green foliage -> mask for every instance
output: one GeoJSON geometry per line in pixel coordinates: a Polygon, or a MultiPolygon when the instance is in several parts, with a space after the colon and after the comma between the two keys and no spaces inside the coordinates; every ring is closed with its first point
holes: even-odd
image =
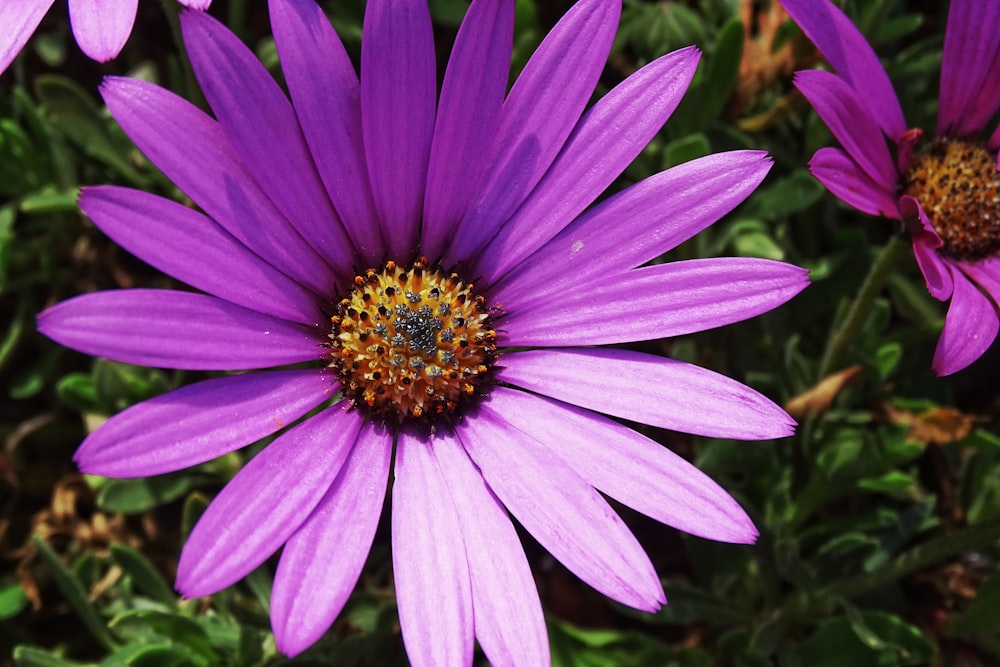
{"type": "MultiPolygon", "coordinates": [[[[997,428],[996,350],[954,378],[936,378],[929,368],[945,309],[927,290],[894,223],[860,214],[835,199],[807,171],[812,152],[836,141],[796,94],[784,69],[741,97],[742,86],[780,57],[799,69],[816,65],[795,24],[744,26],[738,0],[626,1],[615,45],[595,98],[662,54],[693,44],[703,52],[695,80],[672,118],[610,189],[608,195],[669,167],[725,150],[767,150],[775,162],[764,184],[731,215],[655,262],[727,255],[785,260],[809,269],[813,286],[780,310],[717,330],[644,345],[733,376],[796,411],[797,434],[782,441],[757,443],[701,439],[649,429],[643,432],[692,460],[741,501],[761,533],[755,546],[713,543],[650,523],[621,507],[661,574],[669,604],[653,615],[630,610],[600,598],[560,570],[528,539],[525,546],[545,605],[554,665],[710,667],[873,667],[936,664],[990,665],[1000,661],[1000,432],[997,428]],[[757,62],[743,59],[757,45],[757,62]]],[[[266,441],[193,469],[147,479],[79,478],[71,454],[88,433],[129,406],[206,377],[87,358],[54,345],[35,332],[35,314],[57,301],[94,290],[138,286],[173,286],[169,279],[116,248],[76,209],[78,192],[89,185],[113,182],[192,204],[141,155],[103,107],[97,88],[100,74],[134,75],[156,82],[205,107],[181,49],[135,35],[120,58],[105,66],[83,61],[62,14],[51,15],[22,58],[0,80],[0,362],[5,400],[0,401],[0,551],[12,566],[0,572],[0,648],[0,663],[22,666],[142,666],[405,665],[391,585],[389,530],[383,525],[356,591],[329,632],[302,655],[291,661],[278,654],[268,619],[274,559],[211,599],[183,600],[171,587],[180,547],[215,494],[266,441]]],[[[912,126],[933,130],[945,13],[921,13],[934,3],[846,0],[840,3],[878,49],[912,126]]],[[[280,66],[261,3],[234,0],[212,10],[236,30],[280,81],[280,66]]],[[[517,0],[511,82],[559,16],[561,4],[517,0]]],[[[323,2],[354,63],[359,62],[364,1],[323,2]]],[[[453,38],[468,4],[463,0],[429,2],[439,45],[453,38]]],[[[167,26],[159,3],[139,3],[146,25],[167,26]]],[[[439,74],[448,54],[439,49],[439,74]]]]}

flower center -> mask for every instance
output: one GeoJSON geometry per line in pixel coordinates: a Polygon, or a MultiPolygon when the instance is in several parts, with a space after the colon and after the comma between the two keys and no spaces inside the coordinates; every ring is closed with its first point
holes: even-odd
{"type": "Polygon", "coordinates": [[[996,157],[980,146],[957,140],[939,139],[919,154],[905,181],[904,193],[911,195],[920,203],[943,242],[940,251],[945,255],[961,261],[975,262],[993,255],[1000,249],[1000,175],[996,167],[996,157]]]}
{"type": "Polygon", "coordinates": [[[356,405],[366,405],[382,419],[427,421],[452,412],[465,400],[474,395],[496,358],[495,332],[491,327],[491,314],[482,296],[475,295],[473,284],[463,282],[457,274],[428,268],[424,258],[405,271],[389,261],[381,271],[371,269],[355,277],[353,289],[339,304],[332,321],[332,367],[338,368],[344,390],[353,395],[356,405]]]}

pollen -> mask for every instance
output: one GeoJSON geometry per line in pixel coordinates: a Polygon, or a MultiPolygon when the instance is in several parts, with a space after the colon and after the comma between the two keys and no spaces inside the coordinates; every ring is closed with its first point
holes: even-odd
{"type": "Polygon", "coordinates": [[[491,327],[496,312],[487,308],[484,298],[475,293],[473,284],[464,282],[458,275],[433,268],[423,258],[405,270],[390,261],[379,271],[371,269],[355,277],[353,289],[341,300],[333,317],[331,366],[338,369],[342,385],[358,406],[366,406],[380,419],[401,423],[408,421],[427,422],[456,411],[461,405],[477,394],[496,358],[496,333],[491,327]]]}
{"type": "Polygon", "coordinates": [[[943,242],[940,252],[948,257],[967,262],[976,262],[996,254],[1000,247],[1000,175],[996,167],[996,156],[980,146],[968,142],[940,138],[919,154],[906,179],[904,193],[911,195],[920,203],[943,242]]]}

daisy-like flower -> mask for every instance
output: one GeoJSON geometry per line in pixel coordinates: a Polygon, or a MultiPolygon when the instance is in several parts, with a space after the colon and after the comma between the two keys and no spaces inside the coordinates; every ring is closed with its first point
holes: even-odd
{"type": "Polygon", "coordinates": [[[958,372],[980,357],[995,339],[998,329],[997,305],[1000,301],[1000,190],[997,155],[1000,144],[1000,127],[987,136],[988,125],[1000,106],[1000,1],[951,0],[943,54],[936,138],[918,151],[923,132],[919,129],[908,129],[897,96],[874,51],[843,12],[827,0],[781,0],[784,6],[838,74],[815,70],[797,72],[795,83],[844,149],[822,148],[810,161],[811,172],[836,196],[862,212],[901,220],[910,228],[914,254],[931,295],[941,301],[952,299],[932,365],[939,376],[958,372]]]}
{"type": "Polygon", "coordinates": [[[200,519],[181,554],[176,585],[186,597],[209,595],[241,579],[283,546],[270,605],[279,650],[297,655],[326,631],[349,597],[370,549],[390,477],[393,568],[403,640],[414,665],[471,664],[475,637],[493,664],[547,665],[548,647],[539,597],[508,512],[565,566],[607,597],[649,612],[666,602],[651,561],[601,493],[679,529],[714,540],[749,544],[757,534],[745,512],[725,491],[684,459],[604,415],[707,436],[750,439],[786,437],[794,424],[775,403],[731,379],[686,363],[602,345],[674,336],[742,320],[782,304],[807,284],[803,269],[762,259],[708,259],[642,266],[728,213],[760,183],[771,163],[761,151],[740,151],[709,156],[653,176],[587,210],[663,125],[692,79],[699,56],[694,47],[668,54],[642,68],[585,111],[613,42],[620,11],[619,0],[581,0],[548,35],[505,97],[515,9],[513,0],[474,0],[457,36],[438,101],[430,14],[423,0],[371,0],[364,21],[360,80],[324,13],[309,0],[271,0],[269,13],[292,104],[244,44],[211,17],[194,11],[181,15],[185,43],[215,120],[166,90],[138,80],[108,78],[101,91],[111,112],[137,146],[205,212],[120,186],[88,188],[80,206],[108,236],[145,261],[202,292],[136,289],[87,294],[56,305],[38,317],[41,332],[77,350],[130,363],[170,368],[230,371],[299,366],[209,379],[139,404],[110,419],[84,441],[75,458],[84,472],[116,477],[154,475],[193,466],[283,430],[227,484],[200,519]]]}
{"type": "MultiPolygon", "coordinates": [[[[73,34],[82,51],[92,59],[103,62],[116,58],[130,35],[136,17],[138,0],[69,0],[69,12],[73,34]]],[[[55,0],[1,0],[0,5],[0,73],[4,72],[28,41],[55,0]]],[[[212,0],[177,0],[183,4],[194,9],[207,9],[212,0]]]]}

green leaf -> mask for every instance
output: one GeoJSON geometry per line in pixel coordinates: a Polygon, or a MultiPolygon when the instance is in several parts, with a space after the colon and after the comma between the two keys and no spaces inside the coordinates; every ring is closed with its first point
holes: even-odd
{"type": "Polygon", "coordinates": [[[917,498],[917,486],[915,476],[911,473],[895,470],[891,470],[880,476],[862,479],[857,482],[858,487],[865,490],[883,493],[892,497],[904,500],[911,500],[917,498]]]}
{"type": "Polygon", "coordinates": [[[0,620],[4,620],[17,615],[27,604],[28,600],[21,585],[16,583],[0,584],[0,620]]]}
{"type": "Polygon", "coordinates": [[[128,157],[128,148],[116,142],[108,128],[109,120],[102,116],[99,108],[86,93],[71,79],[56,75],[41,75],[36,78],[36,92],[52,124],[83,149],[86,153],[114,169],[131,181],[138,184],[145,184],[148,180],[134,168],[128,157]]]}
{"type": "Polygon", "coordinates": [[[196,621],[180,615],[145,609],[124,612],[112,620],[110,626],[120,636],[134,643],[152,644],[157,646],[167,640],[173,652],[186,657],[190,664],[200,667],[218,663],[219,657],[212,646],[208,636],[196,621]]]}
{"type": "Polygon", "coordinates": [[[745,217],[772,221],[784,218],[807,209],[820,199],[826,193],[824,188],[806,169],[798,169],[788,176],[779,180],[768,186],[758,189],[748,202],[745,217]]]}
{"type": "Polygon", "coordinates": [[[692,623],[707,623],[715,625],[736,625],[746,623],[749,618],[748,611],[703,589],[687,583],[674,581],[665,581],[663,585],[669,604],[662,607],[648,622],[684,625],[692,623]]]}
{"type": "Polygon", "coordinates": [[[33,542],[42,560],[50,569],[59,588],[95,639],[109,650],[115,648],[115,643],[98,613],[89,600],[87,593],[79,579],[65,566],[53,550],[41,539],[34,537],[33,542]]]}
{"type": "Polygon", "coordinates": [[[15,664],[19,667],[86,667],[93,663],[82,663],[68,660],[62,657],[43,650],[27,646],[17,646],[13,652],[13,657],[15,664]]]}
{"type": "Polygon", "coordinates": [[[131,578],[136,588],[141,592],[171,608],[177,608],[177,595],[166,582],[149,559],[143,554],[121,543],[113,543],[110,547],[111,555],[114,560],[131,578]]]}
{"type": "Polygon", "coordinates": [[[56,386],[57,394],[64,403],[78,412],[100,412],[101,402],[91,374],[79,373],[70,374],[60,379],[56,386]]]}
{"type": "Polygon", "coordinates": [[[97,497],[97,503],[106,513],[137,514],[180,498],[198,482],[197,478],[187,473],[176,473],[149,478],[137,479],[115,479],[107,481],[101,488],[97,497]]]}
{"type": "Polygon", "coordinates": [[[852,619],[840,616],[825,621],[816,633],[801,644],[799,650],[799,658],[802,664],[811,667],[859,667],[881,665],[892,666],[925,665],[934,654],[934,647],[918,629],[896,616],[882,612],[857,613],[852,619]]]}
{"type": "Polygon", "coordinates": [[[548,619],[552,667],[615,667],[626,664],[638,667],[649,667],[678,664],[670,659],[671,652],[667,646],[646,635],[637,633],[606,630],[582,630],[561,622],[548,619]]]}
{"type": "Polygon", "coordinates": [[[666,146],[664,154],[664,168],[675,166],[709,154],[711,150],[708,138],[703,133],[695,133],[676,140],[666,146]]]}
{"type": "Polygon", "coordinates": [[[744,25],[738,16],[733,16],[722,28],[718,35],[714,50],[708,63],[706,75],[702,83],[701,109],[704,117],[710,121],[719,117],[731,95],[739,75],[739,67],[743,52],[744,25]]]}

